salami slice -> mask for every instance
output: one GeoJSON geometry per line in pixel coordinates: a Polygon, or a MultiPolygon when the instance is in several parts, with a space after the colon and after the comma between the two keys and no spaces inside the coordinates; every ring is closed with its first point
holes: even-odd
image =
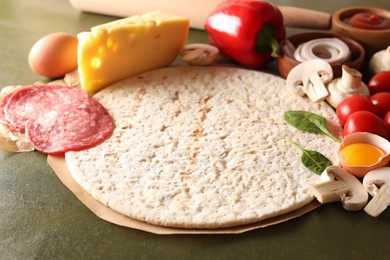
{"type": "Polygon", "coordinates": [[[11,94],[7,94],[9,95],[3,96],[5,97],[0,100],[0,123],[7,125],[8,125],[6,118],[5,120],[5,116],[4,109],[5,107],[8,102],[9,98],[10,98],[11,94]]]}
{"type": "Polygon", "coordinates": [[[114,126],[113,120],[106,109],[99,103],[81,90],[73,87],[63,86],[35,85],[31,85],[15,91],[0,104],[0,117],[9,127],[13,131],[25,133],[36,150],[40,151],[47,154],[56,154],[76,150],[84,149],[95,145],[101,142],[112,133],[114,126]]]}
{"type": "Polygon", "coordinates": [[[39,116],[34,120],[27,120],[26,133],[35,149],[47,154],[55,154],[84,149],[95,145],[101,142],[109,136],[113,129],[113,120],[105,108],[96,101],[91,99],[79,100],[77,102],[65,103],[55,106],[50,110],[39,116]]]}
{"type": "Polygon", "coordinates": [[[84,99],[88,97],[87,94],[72,87],[62,86],[36,85],[31,85],[17,90],[9,97],[7,102],[4,107],[5,120],[10,129],[13,131],[24,133],[25,131],[26,122],[31,119],[34,119],[48,109],[60,103],[65,103],[74,101],[80,99],[84,99]]]}

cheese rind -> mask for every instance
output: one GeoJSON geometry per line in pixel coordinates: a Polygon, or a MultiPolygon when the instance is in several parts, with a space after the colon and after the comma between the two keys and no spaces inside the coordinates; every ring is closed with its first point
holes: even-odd
{"type": "Polygon", "coordinates": [[[88,93],[94,93],[111,84],[125,78],[147,71],[167,66],[173,62],[184,45],[188,34],[189,26],[189,19],[184,17],[158,11],[155,11],[141,15],[129,17],[93,27],[90,32],[83,32],[78,34],[78,69],[80,76],[81,87],[88,93]]]}

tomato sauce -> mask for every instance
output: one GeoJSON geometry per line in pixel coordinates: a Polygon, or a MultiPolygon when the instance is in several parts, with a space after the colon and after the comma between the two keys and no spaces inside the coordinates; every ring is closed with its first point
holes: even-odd
{"type": "Polygon", "coordinates": [[[344,22],[354,27],[364,29],[375,30],[379,30],[390,29],[390,18],[383,16],[378,15],[367,12],[359,12],[345,19],[344,18],[344,22]]]}

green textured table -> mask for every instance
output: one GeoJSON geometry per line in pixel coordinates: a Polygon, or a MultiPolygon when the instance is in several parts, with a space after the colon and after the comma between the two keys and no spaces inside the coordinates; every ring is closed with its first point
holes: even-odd
{"type": "MultiPolygon", "coordinates": [[[[338,259],[386,259],[390,253],[388,242],[390,235],[390,209],[378,218],[373,218],[362,212],[346,212],[339,203],[323,206],[301,217],[273,226],[236,235],[175,235],[161,236],[117,226],[101,220],[88,210],[59,180],[46,162],[46,156],[36,152],[15,154],[0,152],[0,259],[179,259],[338,259]]],[[[35,41],[44,35],[57,31],[63,31],[75,34],[92,26],[116,19],[113,17],[81,12],[73,9],[67,0],[0,0],[0,86],[32,83],[39,80],[46,80],[31,72],[27,63],[28,52],[35,41]]],[[[310,8],[330,12],[349,5],[368,5],[390,9],[388,0],[378,1],[311,1],[272,1],[277,4],[310,8]]],[[[198,42],[207,40],[203,31],[191,31],[189,42],[198,42]]]]}

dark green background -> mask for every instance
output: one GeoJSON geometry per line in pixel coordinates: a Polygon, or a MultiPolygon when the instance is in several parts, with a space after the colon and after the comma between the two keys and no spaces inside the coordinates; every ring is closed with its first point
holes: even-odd
{"type": "MultiPolygon", "coordinates": [[[[103,221],[90,212],[59,180],[46,162],[46,156],[36,152],[16,154],[0,152],[0,259],[256,259],[387,259],[390,253],[390,208],[378,218],[373,218],[362,212],[346,212],[339,203],[322,206],[318,209],[298,218],[281,224],[236,235],[157,235],[121,227],[103,221]]],[[[76,34],[93,26],[116,19],[116,17],[104,16],[74,10],[66,0],[0,0],[0,87],[18,84],[28,84],[40,80],[48,80],[31,73],[27,63],[27,56],[30,48],[39,38],[49,33],[60,31],[76,34]]],[[[368,5],[390,9],[389,1],[342,1],[338,0],[308,1],[271,1],[277,4],[297,6],[330,12],[349,5],[368,5]]],[[[201,31],[192,31],[188,42],[197,42],[206,41],[206,34],[201,31]]],[[[288,29],[289,34],[301,31],[296,29],[288,29]]]]}

